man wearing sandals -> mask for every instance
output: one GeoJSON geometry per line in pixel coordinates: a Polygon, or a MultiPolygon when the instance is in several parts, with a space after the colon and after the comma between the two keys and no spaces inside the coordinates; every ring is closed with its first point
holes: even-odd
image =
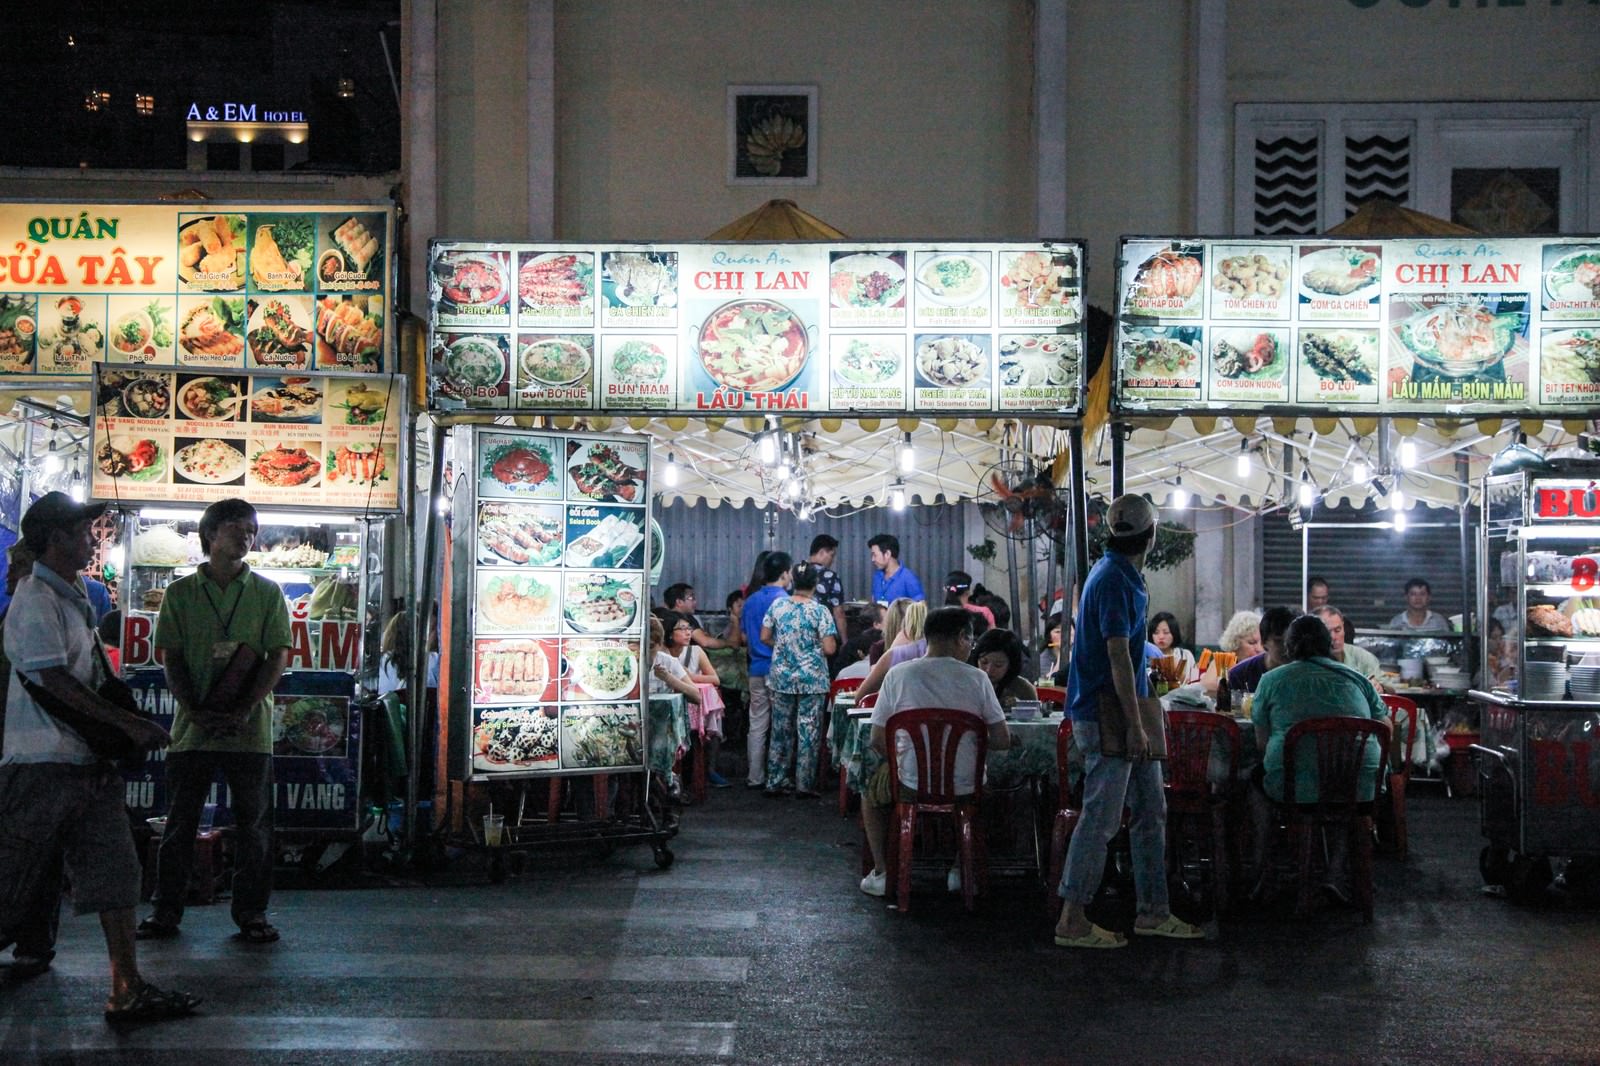
{"type": "Polygon", "coordinates": [[[1134,935],[1192,939],[1204,936],[1200,929],[1170,914],[1165,867],[1165,803],[1160,762],[1145,758],[1150,742],[1139,719],[1138,700],[1148,695],[1148,676],[1142,665],[1136,670],[1129,649],[1143,646],[1147,623],[1148,594],[1140,571],[1156,532],[1157,508],[1141,496],[1129,494],[1114,499],[1105,517],[1109,534],[1104,555],[1093,567],[1083,589],[1068,673],[1068,711],[1073,721],[1073,740],[1084,757],[1084,806],[1064,863],[1059,893],[1065,902],[1054,942],[1063,947],[1122,948],[1127,938],[1090,922],[1084,910],[1101,883],[1108,844],[1119,831],[1125,803],[1130,812],[1129,831],[1137,901],[1134,935]],[[1123,757],[1102,754],[1099,709],[1102,698],[1119,699],[1129,728],[1123,757]]]}
{"type": "Polygon", "coordinates": [[[166,677],[177,706],[167,764],[168,816],[158,855],[153,913],[138,926],[141,939],[176,937],[194,862],[195,841],[202,811],[219,770],[226,780],[237,835],[231,909],[241,939],[251,943],[274,943],[280,934],[266,919],[273,874],[272,692],[286,665],[291,638],[288,613],[281,590],[244,563],[258,531],[255,509],[242,499],[213,502],[199,521],[199,539],[208,559],[192,574],[175,580],[166,591],[156,625],[155,646],[163,652],[166,677]]]}
{"type": "Polygon", "coordinates": [[[81,736],[31,698],[17,671],[81,716],[114,725],[139,747],[150,750],[167,745],[170,738],[159,726],[119,709],[97,694],[104,659],[95,637],[93,611],[78,575],[94,554],[93,522],[106,505],[78,505],[62,492],[50,492],[33,504],[21,521],[22,536],[37,558],[31,576],[20,584],[5,621],[5,645],[14,670],[8,678],[4,751],[0,761],[0,927],[11,929],[27,915],[8,912],[33,905],[63,859],[70,874],[74,907],[79,914],[98,913],[108,949],[112,987],[104,1014],[110,1022],[157,1020],[189,1014],[200,1000],[179,991],[164,992],[143,979],[137,966],[134,922],[140,882],[139,862],[125,811],[125,785],[116,767],[97,757],[81,736]]]}

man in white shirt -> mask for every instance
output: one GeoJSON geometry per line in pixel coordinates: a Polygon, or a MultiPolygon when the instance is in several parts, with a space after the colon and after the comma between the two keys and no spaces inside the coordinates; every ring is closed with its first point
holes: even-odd
{"type": "MultiPolygon", "coordinates": [[[[990,750],[1003,750],[1011,746],[1011,735],[988,676],[966,662],[972,643],[972,613],[958,606],[931,611],[925,623],[926,656],[896,666],[887,673],[872,718],[871,747],[881,754],[887,754],[886,727],[889,718],[899,711],[930,708],[946,708],[967,711],[986,725],[990,750]]],[[[862,818],[875,866],[861,882],[861,891],[881,898],[886,893],[885,842],[888,810],[896,803],[888,762],[883,763],[863,793],[862,818]]],[[[977,765],[975,744],[966,737],[956,751],[955,788],[958,796],[971,796],[982,768],[977,765]]],[[[896,736],[896,754],[902,788],[913,793],[918,781],[916,759],[908,737],[902,734],[896,736]]]]}
{"type": "Polygon", "coordinates": [[[1423,578],[1412,578],[1406,583],[1405,590],[1407,609],[1394,616],[1389,623],[1389,628],[1417,633],[1451,632],[1451,623],[1440,613],[1430,610],[1431,596],[1431,585],[1423,578]]]}
{"type": "Polygon", "coordinates": [[[1377,687],[1379,683],[1381,671],[1379,662],[1373,654],[1352,643],[1346,643],[1346,627],[1342,612],[1332,605],[1325,605],[1314,612],[1326,624],[1332,638],[1333,659],[1350,667],[1363,675],[1377,687]]]}

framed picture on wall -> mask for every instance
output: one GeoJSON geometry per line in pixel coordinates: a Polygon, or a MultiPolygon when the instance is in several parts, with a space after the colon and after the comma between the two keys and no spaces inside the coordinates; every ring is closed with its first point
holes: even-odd
{"type": "Polygon", "coordinates": [[[727,92],[728,158],[728,185],[813,185],[817,183],[817,85],[729,85],[727,92]]]}

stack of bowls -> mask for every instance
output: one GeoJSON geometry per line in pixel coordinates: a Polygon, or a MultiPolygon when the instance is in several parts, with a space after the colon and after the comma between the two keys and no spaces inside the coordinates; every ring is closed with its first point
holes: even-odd
{"type": "Polygon", "coordinates": [[[1519,693],[1522,699],[1534,701],[1558,701],[1564,698],[1568,670],[1563,662],[1527,662],[1519,693]]]}
{"type": "Polygon", "coordinates": [[[1573,665],[1570,670],[1570,682],[1573,698],[1587,702],[1600,702],[1600,665],[1573,665]]]}

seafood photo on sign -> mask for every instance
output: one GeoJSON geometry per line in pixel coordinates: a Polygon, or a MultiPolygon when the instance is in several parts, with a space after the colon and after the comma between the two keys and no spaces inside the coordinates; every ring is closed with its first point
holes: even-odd
{"type": "Polygon", "coordinates": [[[178,301],[177,349],[179,362],[198,365],[243,367],[246,347],[245,336],[247,318],[245,297],[239,296],[219,296],[200,295],[180,297],[178,301]]]}
{"type": "Polygon", "coordinates": [[[250,365],[291,371],[311,369],[313,340],[311,296],[283,295],[251,300],[246,334],[250,353],[250,365]]]}
{"type": "Polygon", "coordinates": [[[551,705],[478,710],[473,713],[476,720],[473,736],[473,770],[490,774],[555,768],[558,764],[559,724],[557,706],[551,705]]]}
{"type": "Polygon", "coordinates": [[[313,423],[321,419],[326,379],[289,376],[281,378],[254,377],[249,379],[255,390],[251,395],[249,403],[251,421],[261,423],[313,423]]]}
{"type": "Polygon", "coordinates": [[[561,648],[564,665],[564,699],[610,701],[637,698],[639,677],[639,642],[635,640],[567,638],[562,641],[561,648]]]}
{"type": "Polygon", "coordinates": [[[439,306],[439,315],[455,324],[468,322],[507,324],[510,318],[511,274],[511,253],[506,251],[474,250],[442,250],[435,255],[430,273],[430,300],[439,306]]]}
{"type": "Polygon", "coordinates": [[[569,570],[564,575],[563,618],[566,632],[581,634],[610,634],[634,630],[642,597],[644,574],[615,574],[607,572],[578,572],[569,570]]]}
{"type": "Polygon", "coordinates": [[[0,295],[0,373],[26,373],[32,370],[35,344],[37,338],[38,302],[36,297],[23,294],[0,295]]]}
{"type": "Polygon", "coordinates": [[[707,376],[719,386],[740,391],[762,392],[779,390],[791,384],[806,366],[812,335],[795,311],[783,304],[769,300],[739,300],[722,305],[705,318],[698,333],[696,352],[707,376]]]}
{"type": "Polygon", "coordinates": [[[565,567],[576,569],[638,570],[643,567],[645,534],[643,513],[641,509],[612,506],[570,505],[567,510],[565,567]]]}
{"type": "Polygon", "coordinates": [[[594,277],[593,254],[588,252],[523,252],[518,255],[518,292],[523,319],[537,319],[546,317],[561,320],[593,316],[594,277]]]}
{"type": "Polygon", "coordinates": [[[315,304],[315,343],[318,369],[375,372],[383,369],[384,326],[385,320],[383,297],[375,295],[324,295],[315,304]]]}
{"type": "Polygon", "coordinates": [[[106,350],[105,328],[107,300],[104,295],[45,295],[40,302],[40,323],[37,342],[36,369],[39,374],[87,375],[93,363],[101,360],[106,350]]]}
{"type": "Polygon", "coordinates": [[[544,566],[556,564],[561,559],[564,548],[565,512],[560,504],[524,504],[482,500],[478,502],[477,539],[477,560],[479,564],[544,566]]]}
{"type": "Polygon", "coordinates": [[[241,291],[244,287],[248,218],[241,214],[212,214],[196,216],[179,215],[178,277],[183,292],[241,291]]]}
{"type": "Polygon", "coordinates": [[[975,388],[984,386],[989,378],[991,337],[981,334],[916,337],[916,385],[922,388],[975,388]]]}
{"type": "Polygon", "coordinates": [[[557,632],[558,626],[560,587],[560,572],[555,570],[511,570],[500,568],[478,570],[476,576],[476,631],[480,633],[496,632],[538,634],[557,632]]]}
{"type": "Polygon", "coordinates": [[[505,336],[475,335],[464,336],[444,333],[438,335],[433,353],[433,371],[431,375],[440,396],[457,406],[491,408],[505,408],[510,404],[509,341],[505,336]]]}
{"type": "Polygon", "coordinates": [[[247,469],[246,442],[242,439],[180,437],[174,439],[174,482],[216,486],[241,484],[247,469]]]}
{"type": "Polygon", "coordinates": [[[108,372],[102,374],[102,391],[118,382],[125,382],[117,394],[116,402],[123,417],[166,420],[172,417],[173,375],[160,373],[146,374],[108,372]]]}
{"type": "Polygon", "coordinates": [[[295,489],[315,486],[321,478],[323,461],[323,442],[312,440],[284,440],[274,437],[251,436],[248,449],[249,463],[247,485],[253,488],[278,489],[295,489]]]}
{"type": "Polygon", "coordinates": [[[645,503],[644,493],[646,446],[641,443],[606,440],[588,441],[570,438],[567,442],[568,499],[582,499],[611,503],[645,503]]]}
{"type": "Polygon", "coordinates": [[[1202,383],[1201,375],[1203,332],[1199,326],[1173,326],[1169,327],[1121,327],[1118,337],[1118,367],[1124,390],[1128,395],[1145,399],[1190,401],[1199,399],[1202,383]]]}
{"type": "Polygon", "coordinates": [[[981,305],[987,310],[990,278],[989,252],[916,252],[915,283],[917,298],[948,307],[964,307],[981,305]]]}
{"type": "Polygon", "coordinates": [[[1126,279],[1123,300],[1125,313],[1158,318],[1198,318],[1203,313],[1206,248],[1202,243],[1162,242],[1128,242],[1124,247],[1126,279]]]}
{"type": "Polygon", "coordinates": [[[561,713],[561,733],[562,765],[564,769],[587,769],[636,766],[642,765],[643,754],[642,733],[638,708],[620,709],[614,704],[577,704],[563,706],[561,713]]]}
{"type": "Polygon", "coordinates": [[[1000,339],[1000,382],[1003,386],[1017,388],[1074,387],[1078,384],[1079,364],[1079,351],[1077,338],[1065,335],[1046,334],[1042,335],[1002,335],[1000,339]]]}
{"type": "Polygon", "coordinates": [[[1212,267],[1210,284],[1212,316],[1216,318],[1282,318],[1287,316],[1290,306],[1289,296],[1292,289],[1290,256],[1292,248],[1286,245],[1215,245],[1211,247],[1212,267]]]}
{"type": "Polygon", "coordinates": [[[245,404],[245,392],[250,379],[243,377],[196,376],[181,374],[177,378],[176,408],[180,417],[187,420],[241,421],[245,404]]]}
{"type": "Polygon", "coordinates": [[[317,219],[311,214],[263,214],[250,215],[247,226],[250,237],[248,259],[249,288],[259,292],[302,292],[310,290],[317,239],[317,219]]]}
{"type": "Polygon", "coordinates": [[[372,441],[352,441],[329,445],[326,456],[324,482],[329,488],[369,489],[380,482],[386,482],[398,474],[397,461],[397,446],[393,444],[382,444],[372,441]]]}
{"type": "Polygon", "coordinates": [[[831,337],[833,378],[840,386],[864,386],[903,385],[903,375],[905,340],[903,335],[876,335],[846,336],[835,334],[831,337]]]}
{"type": "MultiPolygon", "coordinates": [[[[602,288],[607,308],[671,308],[677,305],[678,256],[676,252],[613,251],[602,253],[602,288]]],[[[654,315],[646,320],[658,321],[654,315]]],[[[626,317],[618,316],[621,321],[627,321],[626,317]]]]}
{"type": "Polygon", "coordinates": [[[328,214],[319,216],[321,231],[320,250],[316,262],[316,286],[320,291],[333,292],[376,289],[381,287],[384,267],[383,243],[386,227],[385,215],[377,213],[352,214],[328,214]]]}
{"type": "Polygon", "coordinates": [[[525,638],[510,638],[495,640],[475,640],[473,647],[473,702],[478,704],[515,703],[553,699],[557,642],[525,638]]]}
{"type": "Polygon", "coordinates": [[[1068,324],[1078,320],[1078,297],[1081,281],[1075,253],[1038,250],[1000,251],[1000,273],[999,277],[1001,324],[1037,323],[1041,325],[1068,324]]]}
{"type": "Polygon", "coordinates": [[[1493,385],[1521,387],[1526,381],[1528,357],[1529,296],[1525,294],[1483,293],[1421,293],[1392,298],[1389,308],[1389,359],[1386,398],[1460,401],[1463,392],[1458,388],[1417,390],[1407,386],[1407,382],[1423,383],[1440,379],[1455,383],[1480,382],[1492,386],[1477,399],[1516,400],[1523,396],[1493,385]]]}
{"type": "MultiPolygon", "coordinates": [[[[115,363],[147,363],[170,364],[176,361],[174,349],[176,314],[175,298],[168,296],[111,296],[108,301],[108,340],[107,361],[115,363]]],[[[0,313],[0,324],[5,320],[0,313]]]]}
{"type": "Polygon", "coordinates": [[[478,438],[477,476],[479,497],[519,499],[541,499],[558,500],[562,498],[561,468],[564,458],[560,438],[523,434],[483,433],[478,438]]]}

